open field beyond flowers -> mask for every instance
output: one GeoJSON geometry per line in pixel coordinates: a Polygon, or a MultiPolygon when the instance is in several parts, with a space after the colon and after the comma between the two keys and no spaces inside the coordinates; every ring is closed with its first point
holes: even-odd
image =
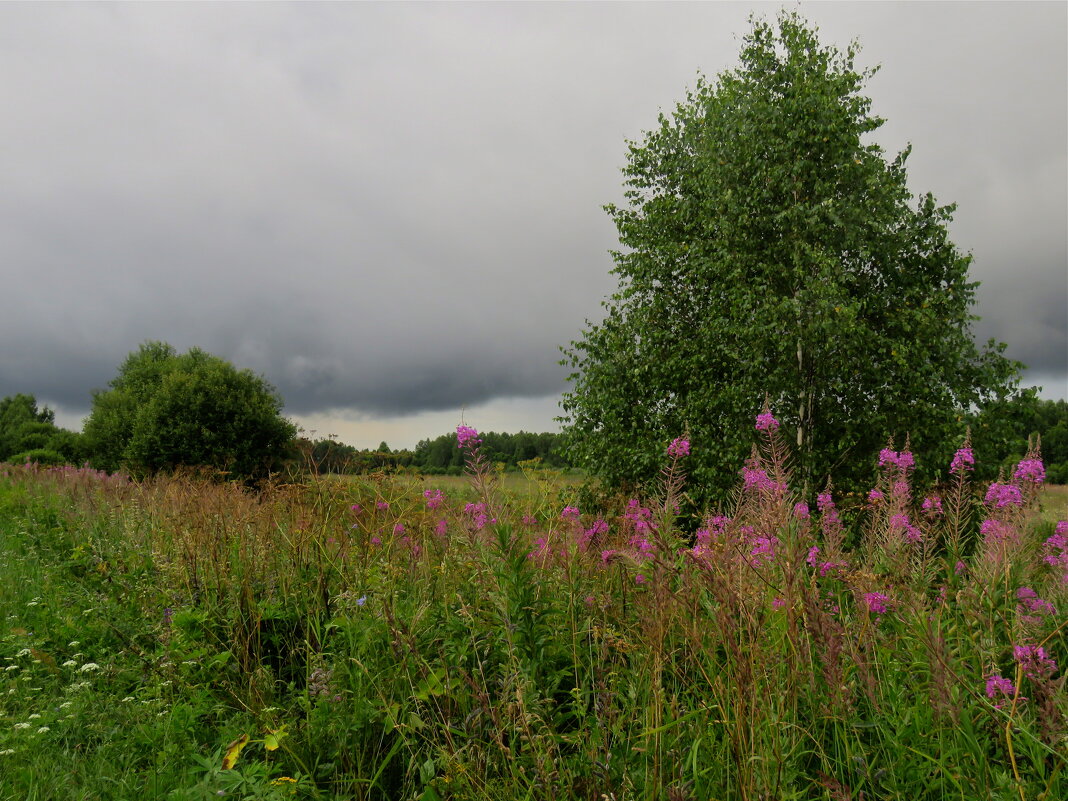
{"type": "Polygon", "coordinates": [[[320,479],[251,493],[237,486],[171,476],[138,483],[85,470],[0,466],[0,799],[582,799],[908,799],[1062,799],[1068,797],[1068,703],[1064,674],[1068,645],[1068,489],[1045,486],[1037,453],[991,487],[971,484],[971,450],[961,448],[938,488],[912,486],[912,454],[883,450],[879,485],[850,506],[827,490],[804,497],[791,487],[775,419],[765,413],[756,422],[761,454],[742,467],[736,496],[691,526],[682,519],[688,442],[667,445],[661,493],[583,510],[575,484],[533,469],[521,485],[503,486],[479,454],[478,433],[463,426],[458,433],[470,470],[465,486],[382,475],[359,480],[320,479]]]}

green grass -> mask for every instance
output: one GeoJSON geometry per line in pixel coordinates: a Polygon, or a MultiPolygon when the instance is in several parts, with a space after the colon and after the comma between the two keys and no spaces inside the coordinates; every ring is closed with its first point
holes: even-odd
{"type": "Polygon", "coordinates": [[[697,555],[673,524],[668,496],[586,540],[594,514],[572,523],[560,514],[577,496],[576,482],[558,475],[506,476],[480,493],[448,477],[320,480],[255,496],[237,487],[176,478],[129,484],[81,471],[5,470],[0,492],[0,799],[282,799],[860,799],[1058,799],[1068,796],[1064,674],[1028,679],[1012,659],[1015,644],[1041,644],[1060,666],[1068,657],[1063,614],[1023,615],[1014,593],[1026,584],[1062,613],[1068,606],[1068,585],[1040,557],[1068,498],[1068,487],[1046,487],[1025,511],[998,511],[1021,537],[1009,560],[976,538],[979,518],[989,514],[970,491],[963,496],[968,519],[923,523],[925,543],[910,550],[891,536],[891,507],[850,521],[858,547],[841,555],[850,565],[821,575],[805,562],[813,544],[830,559],[835,538],[792,516],[793,498],[742,494],[730,524],[697,555]],[[1012,680],[1026,698],[988,699],[984,682],[994,672],[1012,680]],[[761,532],[777,536],[774,559],[754,559],[749,551],[761,532]],[[467,505],[481,502],[496,521],[479,530],[467,505]],[[889,597],[886,613],[870,611],[865,592],[889,597]],[[429,510],[422,492],[442,488],[446,503],[429,510]],[[967,567],[958,573],[947,549],[960,547],[967,567]]]}

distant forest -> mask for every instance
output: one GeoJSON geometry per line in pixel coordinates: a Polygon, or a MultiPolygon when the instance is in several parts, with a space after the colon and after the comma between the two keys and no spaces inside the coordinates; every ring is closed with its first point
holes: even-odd
{"type": "MultiPolygon", "coordinates": [[[[421,440],[413,450],[391,450],[385,441],[374,450],[362,450],[331,439],[309,440],[300,438],[298,445],[308,468],[319,473],[360,473],[385,469],[410,468],[426,474],[460,474],[463,469],[463,453],[457,446],[456,434],[452,432],[430,439],[421,440]]],[[[560,435],[553,433],[533,433],[522,431],[514,433],[481,432],[482,452],[490,463],[504,465],[506,469],[519,469],[520,463],[538,459],[543,466],[561,469],[571,466],[560,451],[560,435]]]]}

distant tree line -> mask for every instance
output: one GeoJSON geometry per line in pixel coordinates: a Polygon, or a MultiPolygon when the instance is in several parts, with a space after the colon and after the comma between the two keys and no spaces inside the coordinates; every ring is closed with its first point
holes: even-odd
{"type": "MultiPolygon", "coordinates": [[[[315,473],[349,474],[406,468],[429,474],[460,474],[463,470],[463,452],[458,448],[455,433],[447,433],[432,439],[421,440],[414,449],[393,450],[383,441],[375,450],[359,449],[331,438],[315,440],[302,438],[297,441],[297,449],[306,468],[315,473]]],[[[554,433],[533,433],[521,431],[517,433],[486,432],[482,434],[482,452],[491,463],[504,465],[505,469],[518,469],[521,462],[538,459],[544,467],[565,468],[570,465],[560,451],[560,437],[554,433]]]]}
{"type": "MultiPolygon", "coordinates": [[[[281,416],[282,399],[265,379],[197,348],[180,355],[167,343],[147,342],[126,358],[108,388],[93,393],[91,412],[81,433],[56,426],[54,412],[28,393],[0,398],[0,462],[89,465],[107,471],[124,470],[137,477],[187,468],[210,468],[218,477],[255,481],[280,472],[351,473],[410,469],[429,474],[460,474],[464,457],[452,432],[420,441],[414,449],[392,450],[385,441],[373,449],[359,449],[331,438],[316,440],[297,436],[295,426],[281,416]]],[[[965,416],[961,422],[969,427],[976,458],[976,478],[990,481],[1025,455],[1031,442],[1039,440],[1049,483],[1068,484],[1068,402],[1039,399],[1036,389],[1026,389],[965,416]]],[[[521,463],[536,459],[549,468],[566,468],[574,465],[565,457],[563,434],[522,432],[514,433],[483,432],[482,451],[488,461],[516,470],[521,463]]],[[[933,472],[944,472],[946,465],[929,465],[933,472]]]]}

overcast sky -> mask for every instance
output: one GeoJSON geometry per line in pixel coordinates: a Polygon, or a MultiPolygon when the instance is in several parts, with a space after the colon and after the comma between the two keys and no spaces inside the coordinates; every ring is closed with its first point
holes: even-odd
{"type": "MultiPolygon", "coordinates": [[[[751,11],[774,17],[779,3],[567,4],[80,4],[0,4],[0,396],[27,391],[57,409],[60,423],[78,428],[94,388],[103,388],[127,353],[149,338],[168,341],[180,350],[196,345],[265,375],[286,399],[286,413],[306,428],[363,447],[406,447],[454,428],[461,414],[479,430],[553,430],[565,374],[558,348],[577,337],[615,287],[608,250],[617,243],[603,204],[620,199],[626,139],[637,139],[682,98],[700,71],[711,77],[735,65],[751,11]]],[[[875,113],[889,120],[875,138],[892,155],[911,140],[910,186],[959,205],[952,239],[974,255],[973,278],[980,281],[977,337],[1007,341],[1008,354],[1030,365],[1024,384],[1042,384],[1045,397],[1068,398],[1068,110],[1068,3],[800,3],[826,43],[861,42],[860,66],[883,65],[867,87],[875,113]]]]}

